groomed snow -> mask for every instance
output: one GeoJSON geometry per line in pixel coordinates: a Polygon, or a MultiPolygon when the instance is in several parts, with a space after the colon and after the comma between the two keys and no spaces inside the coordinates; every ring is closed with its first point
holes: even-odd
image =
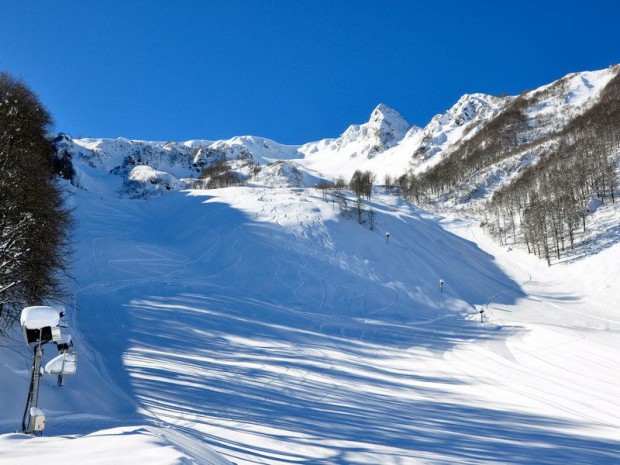
{"type": "MultiPolygon", "coordinates": [[[[50,376],[43,379],[39,406],[47,413],[47,429],[43,439],[11,434],[0,435],[0,464],[25,463],[34,456],[51,458],[45,463],[233,463],[452,464],[616,464],[620,462],[618,380],[620,367],[618,267],[620,248],[615,242],[594,255],[550,267],[519,250],[509,251],[492,243],[473,223],[433,216],[390,196],[376,194],[370,204],[378,215],[374,232],[339,216],[337,208],[314,189],[249,187],[175,193],[145,201],[124,199],[78,190],[73,197],[79,222],[75,268],[75,308],[69,308],[80,358],[77,374],[61,389],[50,376]],[[488,320],[480,324],[478,311],[484,307],[488,320]],[[446,280],[445,292],[439,292],[438,279],[446,280]]],[[[28,351],[22,348],[22,358],[9,348],[1,349],[2,376],[1,424],[6,433],[18,429],[28,384],[28,351]]]]}

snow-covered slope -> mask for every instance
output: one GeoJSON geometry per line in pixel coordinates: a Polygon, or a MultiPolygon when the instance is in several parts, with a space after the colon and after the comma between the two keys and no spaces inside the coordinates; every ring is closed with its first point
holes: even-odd
{"type": "MultiPolygon", "coordinates": [[[[411,125],[395,110],[381,103],[372,113],[369,121],[362,125],[352,125],[339,137],[335,139],[328,139],[303,145],[299,150],[305,157],[300,163],[305,167],[326,177],[334,179],[340,176],[348,180],[356,169],[365,170],[369,169],[379,176],[404,172],[411,157],[410,153],[405,156],[396,157],[393,149],[403,143],[404,140],[411,140],[421,129],[411,125]]],[[[404,151],[396,151],[402,154],[404,151]]]]}
{"type": "Polygon", "coordinates": [[[445,113],[435,116],[422,132],[422,138],[413,151],[413,157],[412,164],[416,173],[422,172],[441,161],[451,149],[458,143],[469,138],[476,133],[490,121],[511,101],[513,97],[497,97],[481,94],[470,94],[462,96],[457,103],[445,113]]]}
{"type": "MultiPolygon", "coordinates": [[[[620,64],[600,71],[572,73],[548,85],[523,93],[518,96],[498,100],[484,112],[486,116],[465,136],[454,139],[455,143],[443,145],[432,163],[421,163],[416,171],[424,171],[446,157],[453,156],[461,162],[474,152],[485,153],[490,161],[478,164],[473,174],[443,194],[440,200],[443,206],[472,208],[472,204],[488,201],[497,190],[516,181],[524,169],[535,164],[575,136],[570,131],[570,126],[581,115],[600,103],[600,96],[609,82],[620,73],[620,64]],[[473,144],[466,144],[472,137],[482,130],[486,131],[473,144]],[[561,132],[568,128],[568,133],[561,132]]],[[[585,129],[577,125],[573,127],[574,132],[585,129]]],[[[414,167],[420,162],[414,159],[414,167]]],[[[613,126],[617,121],[609,121],[613,126]]],[[[620,162],[620,151],[617,158],[620,162]]]]}
{"type": "MultiPolygon", "coordinates": [[[[78,373],[61,389],[49,375],[43,378],[39,403],[48,416],[44,438],[27,438],[18,433],[27,388],[31,353],[17,332],[0,349],[0,465],[43,459],[49,464],[133,463],[268,464],[314,463],[355,464],[580,464],[615,465],[620,463],[617,374],[620,370],[620,267],[619,210],[613,205],[601,206],[589,220],[590,248],[550,267],[521,251],[498,246],[473,222],[434,216],[378,190],[362,206],[375,212],[374,230],[342,216],[335,198],[309,186],[341,176],[347,179],[357,168],[395,177],[411,166],[418,172],[431,167],[501,116],[516,99],[471,94],[423,128],[412,127],[395,111],[381,104],[366,123],[348,128],[341,137],[295,147],[248,135],[224,141],[149,142],[120,139],[57,139],[59,150],[72,160],[76,173],[71,200],[77,221],[72,300],[66,303],[79,356],[78,373]],[[247,186],[209,190],[183,190],[204,170],[224,161],[247,179],[247,186]]],[[[612,71],[573,74],[555,84],[527,93],[528,130],[522,134],[526,143],[542,141],[594,102],[612,71]]],[[[538,156],[533,152],[493,169],[515,169],[538,156]]]]}
{"type": "MultiPolygon", "coordinates": [[[[340,216],[336,206],[313,189],[242,187],[205,191],[175,192],[147,200],[132,200],[76,189],[73,200],[78,220],[73,321],[80,358],[78,373],[62,389],[45,376],[39,403],[49,416],[45,438],[25,440],[21,435],[0,435],[0,464],[23,463],[30,457],[48,455],[50,463],[225,463],[325,463],[438,464],[457,463],[616,464],[620,458],[617,430],[620,408],[615,399],[620,350],[616,339],[620,322],[614,302],[620,297],[617,266],[620,250],[617,244],[588,259],[547,269],[519,251],[506,251],[489,242],[475,225],[456,220],[441,220],[390,196],[375,194],[376,228],[372,231],[340,216]],[[480,325],[478,310],[485,308],[488,320],[480,325]],[[438,286],[440,277],[447,282],[443,293],[438,286]]],[[[22,360],[13,350],[0,349],[3,376],[2,423],[5,433],[18,427],[27,386],[28,351],[21,347],[22,360]]]]}
{"type": "Polygon", "coordinates": [[[192,184],[186,180],[197,179],[204,168],[208,168],[222,161],[229,161],[234,164],[234,169],[243,177],[249,177],[255,165],[267,165],[272,163],[301,157],[296,146],[282,145],[264,138],[249,136],[237,137],[224,141],[193,140],[184,142],[163,142],[131,141],[123,138],[113,139],[73,139],[69,136],[62,134],[55,141],[59,155],[68,154],[76,171],[73,184],[81,188],[101,192],[107,189],[106,193],[132,197],[148,197],[155,194],[184,189],[192,184]],[[109,172],[114,175],[114,182],[107,181],[109,172]]]}
{"type": "Polygon", "coordinates": [[[206,447],[198,440],[168,428],[160,428],[153,426],[121,427],[98,431],[83,435],[57,436],[34,438],[19,433],[0,435],[0,463],[12,464],[35,463],[42,461],[54,465],[103,464],[132,464],[167,465],[186,464],[231,465],[231,463],[206,447]]]}

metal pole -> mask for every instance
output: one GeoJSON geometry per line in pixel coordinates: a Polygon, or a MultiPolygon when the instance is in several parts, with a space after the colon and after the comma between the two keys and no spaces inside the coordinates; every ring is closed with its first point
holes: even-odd
{"type": "Polygon", "coordinates": [[[29,416],[28,427],[24,432],[30,434],[34,432],[34,419],[30,414],[31,408],[36,408],[38,403],[39,386],[41,375],[41,361],[43,353],[40,341],[34,346],[34,359],[32,376],[31,389],[27,404],[25,413],[29,416]]]}
{"type": "Polygon", "coordinates": [[[40,369],[43,352],[41,348],[41,344],[40,343],[35,346],[35,354],[34,371],[35,369],[34,377],[33,394],[32,398],[31,407],[37,407],[38,401],[39,387],[41,375],[41,371],[40,369]]]}

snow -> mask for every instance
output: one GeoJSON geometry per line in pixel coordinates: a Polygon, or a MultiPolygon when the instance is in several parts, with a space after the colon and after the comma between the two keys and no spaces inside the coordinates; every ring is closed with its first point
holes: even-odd
{"type": "MultiPolygon", "coordinates": [[[[65,304],[80,369],[59,388],[54,375],[42,377],[39,405],[47,417],[43,438],[12,432],[19,428],[30,377],[32,354],[16,327],[0,348],[0,465],[44,460],[49,464],[257,464],[326,463],[349,464],[460,464],[615,465],[620,463],[618,380],[620,369],[620,206],[599,204],[588,221],[583,248],[551,266],[519,249],[510,249],[493,242],[474,221],[432,215],[378,189],[364,206],[377,214],[374,230],[342,216],[337,203],[312,185],[341,176],[348,179],[355,169],[374,171],[380,183],[384,175],[398,176],[411,166],[418,171],[438,162],[457,142],[474,134],[513,99],[469,94],[423,129],[412,127],[394,110],[379,104],[365,124],[351,126],[341,137],[290,147],[261,137],[243,136],[224,141],[148,142],[123,139],[65,139],[78,173],[69,201],[77,220],[71,301],[65,304]],[[226,157],[238,172],[251,160],[263,168],[245,187],[183,191],[183,179],[194,177],[217,157],[226,157]],[[140,186],[128,191],[130,181],[140,186]]],[[[583,109],[610,78],[608,71],[568,75],[562,91],[545,93],[528,117],[544,118],[549,108],[583,109]]],[[[44,365],[57,353],[45,345],[44,365]]],[[[532,164],[536,153],[523,154],[532,164]]]]}
{"type": "Polygon", "coordinates": [[[340,176],[348,181],[355,170],[372,170],[381,182],[387,173],[392,176],[400,176],[407,170],[412,152],[407,150],[411,140],[417,140],[414,136],[420,132],[420,128],[411,125],[395,110],[381,103],[373,110],[367,123],[360,125],[351,125],[338,139],[328,139],[303,145],[298,150],[305,156],[297,162],[304,168],[312,171],[327,179],[333,180],[340,176]]]}
{"type": "Polygon", "coordinates": [[[142,197],[155,194],[160,194],[172,190],[177,190],[186,187],[185,184],[176,179],[176,178],[167,172],[159,171],[145,165],[138,165],[131,169],[127,177],[128,181],[132,181],[141,185],[139,190],[142,197]]]}
{"type": "Polygon", "coordinates": [[[33,306],[23,309],[20,316],[20,324],[27,329],[40,329],[46,327],[58,327],[60,317],[58,310],[47,306],[33,306]]]}
{"type": "Polygon", "coordinates": [[[50,374],[65,375],[74,375],[77,370],[77,356],[73,353],[63,353],[50,360],[45,366],[45,372],[50,374]]]}
{"type": "Polygon", "coordinates": [[[231,463],[213,453],[203,451],[193,457],[194,462],[187,462],[188,451],[205,449],[197,441],[183,437],[180,442],[176,432],[150,426],[144,427],[122,427],[99,431],[81,436],[71,435],[51,437],[30,437],[19,433],[0,435],[0,463],[15,464],[33,462],[43,462],[56,465],[69,465],[86,464],[109,465],[122,463],[133,464],[166,465],[184,463],[200,463],[214,465],[229,465],[231,463]]]}
{"type": "Polygon", "coordinates": [[[474,223],[434,216],[377,191],[370,204],[378,215],[374,232],[340,216],[337,208],[314,189],[256,186],[199,191],[174,192],[147,200],[130,200],[77,189],[72,198],[78,215],[75,303],[68,311],[81,367],[62,389],[48,376],[43,378],[39,405],[48,417],[44,438],[8,433],[18,427],[28,384],[29,352],[0,349],[3,397],[1,404],[0,464],[23,463],[34,457],[49,457],[48,463],[315,463],[445,464],[450,463],[614,464],[619,462],[617,376],[620,366],[617,243],[591,256],[550,267],[518,250],[508,251],[489,240],[474,223]],[[486,308],[487,322],[480,324],[478,309],[486,308]],[[439,292],[439,279],[445,280],[444,293],[439,292]]]}
{"type": "Polygon", "coordinates": [[[435,116],[422,132],[422,136],[412,151],[414,155],[413,166],[416,173],[422,172],[430,168],[445,158],[450,149],[459,143],[472,137],[489,121],[496,115],[511,101],[512,97],[501,98],[478,93],[476,94],[467,94],[460,98],[455,105],[444,113],[435,116]]]}
{"type": "MultiPolygon", "coordinates": [[[[564,86],[559,96],[553,93],[529,114],[530,117],[535,117],[545,113],[558,113],[558,107],[567,107],[561,111],[565,112],[569,110],[580,113],[587,109],[589,102],[593,103],[596,96],[609,82],[617,73],[617,69],[614,66],[606,69],[595,71],[568,74],[558,81],[564,86]]],[[[537,89],[526,94],[531,97],[536,95],[553,89],[555,82],[537,89]]]]}
{"type": "Polygon", "coordinates": [[[289,162],[279,161],[265,166],[258,174],[253,181],[261,185],[271,187],[285,187],[289,186],[296,187],[301,187],[305,181],[301,171],[293,164],[289,162]]]}

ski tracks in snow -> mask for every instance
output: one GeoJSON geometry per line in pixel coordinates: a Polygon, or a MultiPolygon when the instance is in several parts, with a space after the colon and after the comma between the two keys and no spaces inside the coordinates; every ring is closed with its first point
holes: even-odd
{"type": "MultiPolygon", "coordinates": [[[[163,423],[187,430],[240,463],[320,461],[319,457],[349,457],[347,463],[395,463],[413,463],[426,452],[450,457],[441,463],[457,463],[480,438],[444,450],[428,444],[442,443],[447,435],[462,438],[472,435],[459,427],[460,403],[475,405],[478,425],[486,424],[485,409],[505,408],[507,412],[525,412],[522,418],[563,417],[578,423],[607,427],[613,423],[588,403],[589,396],[604,396],[610,411],[618,411],[605,376],[590,372],[582,374],[561,362],[562,348],[569,348],[587,364],[597,358],[574,332],[554,341],[523,341],[526,332],[506,325],[500,332],[494,325],[464,321],[444,307],[455,304],[457,296],[404,286],[397,277],[410,266],[400,266],[404,258],[421,266],[419,274],[428,274],[434,284],[437,270],[401,245],[394,222],[394,242],[386,250],[382,234],[355,229],[364,239],[350,245],[349,229],[362,227],[339,218],[317,199],[304,199],[289,190],[254,190],[221,191],[214,198],[182,200],[188,211],[180,213],[173,201],[149,220],[147,212],[118,209],[116,221],[122,221],[128,228],[98,226],[92,245],[96,266],[91,283],[81,290],[131,288],[135,297],[125,304],[134,321],[123,361],[141,408],[163,423]],[[188,228],[178,235],[165,226],[167,216],[182,215],[188,228]],[[134,244],[133,254],[115,255],[110,246],[127,240],[134,244]],[[141,235],[160,222],[165,227],[140,241],[141,235]],[[383,253],[391,257],[389,266],[380,267],[383,253]],[[366,254],[364,247],[378,244],[383,247],[366,254]],[[349,459],[365,449],[364,460],[349,459]],[[425,310],[407,309],[417,303],[425,310]],[[596,380],[590,391],[588,377],[596,380]],[[203,234],[198,242],[190,234],[203,234]]],[[[502,309],[494,302],[511,291],[502,289],[485,302],[494,321],[502,309]]],[[[501,461],[501,450],[482,438],[491,454],[489,463],[501,461]]],[[[502,432],[516,441],[528,435],[503,426],[502,432]]],[[[614,369],[614,359],[604,361],[606,369],[614,369]]],[[[117,311],[118,325],[127,316],[117,311]]],[[[491,273],[483,277],[491,282],[497,278],[491,273]]],[[[424,286],[423,275],[413,282],[424,286]]]]}

